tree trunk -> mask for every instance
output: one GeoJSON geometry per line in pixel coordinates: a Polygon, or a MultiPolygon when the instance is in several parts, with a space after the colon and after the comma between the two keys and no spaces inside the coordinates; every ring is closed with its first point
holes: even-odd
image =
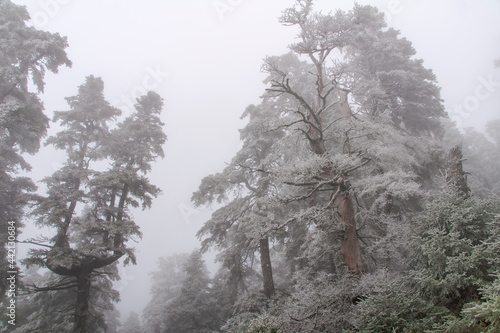
{"type": "MultiPolygon", "coordinates": [[[[363,273],[365,268],[362,260],[360,247],[358,241],[356,223],[353,203],[352,198],[348,192],[343,189],[336,201],[337,211],[339,215],[338,223],[339,223],[345,227],[345,235],[341,242],[341,249],[344,261],[349,271],[359,274],[363,273]]],[[[349,106],[347,97],[348,93],[345,91],[340,91],[340,102],[342,115],[348,119],[352,114],[349,106]]],[[[319,141],[311,145],[315,153],[319,155],[326,154],[326,151],[323,136],[316,136],[319,141]]],[[[336,175],[332,168],[326,168],[325,172],[328,174],[331,179],[335,179],[336,175]]],[[[346,136],[346,141],[344,144],[344,150],[349,147],[349,141],[346,136]]],[[[310,127],[309,132],[311,138],[314,133],[315,129],[310,127]]],[[[346,185],[340,184],[341,188],[346,185]]]]}
{"type": "Polygon", "coordinates": [[[466,173],[463,171],[462,158],[463,157],[461,147],[458,145],[450,149],[447,159],[446,180],[447,186],[461,195],[465,196],[465,197],[469,196],[469,189],[467,185],[466,173]]]}
{"type": "Polygon", "coordinates": [[[337,200],[337,208],[339,216],[339,223],[345,225],[345,234],[341,242],[341,248],[344,260],[347,266],[349,271],[359,274],[363,273],[365,268],[362,259],[358,241],[352,198],[348,193],[342,193],[337,200]]]}
{"type": "Polygon", "coordinates": [[[273,278],[272,266],[270,256],[269,241],[268,237],[264,237],[266,238],[260,239],[260,255],[262,271],[263,280],[264,294],[269,298],[274,294],[275,290],[273,278]]]}
{"type": "MultiPolygon", "coordinates": [[[[122,223],[122,221],[124,213],[125,204],[129,191],[129,184],[125,183],[123,187],[118,206],[118,210],[117,217],[116,219],[118,223],[122,223]]],[[[115,236],[113,245],[114,247],[114,253],[118,255],[121,255],[122,253],[120,249],[122,247],[123,243],[123,235],[118,233],[115,236]]]]}
{"type": "MultiPolygon", "coordinates": [[[[310,56],[317,69],[317,104],[319,108],[315,111],[305,100],[296,93],[287,85],[284,85],[286,91],[296,98],[299,103],[307,110],[307,118],[308,130],[306,135],[310,145],[312,152],[318,155],[323,155],[327,154],[327,149],[325,143],[321,114],[327,107],[325,91],[326,85],[323,78],[324,70],[324,62],[326,58],[322,56],[317,60],[310,52],[310,56]]],[[[358,241],[354,209],[351,196],[346,190],[341,190],[339,196],[336,200],[337,210],[340,216],[338,223],[345,225],[346,234],[344,238],[341,242],[341,248],[344,260],[349,270],[359,275],[365,270],[358,241]]],[[[345,118],[345,122],[350,122],[352,117],[352,111],[350,108],[348,98],[349,90],[339,89],[340,115],[345,118]]],[[[348,133],[346,131],[345,140],[342,148],[343,153],[350,153],[351,149],[348,133]]],[[[325,172],[332,180],[335,179],[336,175],[332,168],[325,168],[325,172]]],[[[339,184],[340,188],[345,187],[345,184],[339,184]]]]}
{"type": "MultiPolygon", "coordinates": [[[[70,248],[68,237],[67,233],[73,217],[78,201],[78,199],[71,200],[71,201],[62,225],[59,229],[54,246],[54,248],[70,248]]],[[[88,146],[86,142],[84,142],[83,145],[78,153],[80,157],[77,168],[78,171],[83,171],[85,168],[85,162],[84,162],[88,146]]],[[[76,193],[80,190],[81,184],[81,178],[77,178],[73,187],[73,192],[76,193]]]]}
{"type": "Polygon", "coordinates": [[[74,333],[87,333],[87,325],[89,310],[90,289],[91,285],[91,271],[85,271],[76,276],[77,280],[77,297],[75,309],[75,320],[74,333]]]}

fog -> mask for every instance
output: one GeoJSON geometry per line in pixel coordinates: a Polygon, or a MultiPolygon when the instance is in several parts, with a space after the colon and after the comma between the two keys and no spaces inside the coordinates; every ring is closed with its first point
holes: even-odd
{"type": "MultiPolygon", "coordinates": [[[[45,104],[46,114],[50,117],[55,110],[68,110],[64,97],[76,95],[77,88],[90,73],[104,80],[106,98],[126,114],[131,111],[129,102],[151,88],[164,98],[165,106],[162,118],[168,138],[165,148],[165,159],[155,164],[149,178],[164,191],[153,203],[151,210],[133,212],[144,236],[136,243],[138,266],[121,267],[122,280],[115,285],[121,293],[121,301],[118,306],[124,320],[132,310],[140,314],[149,300],[150,278],[148,274],[156,269],[157,258],[175,253],[189,252],[200,245],[195,234],[210,215],[210,207],[195,209],[189,199],[203,177],[222,169],[240,146],[238,129],[244,125],[240,117],[248,104],[257,103],[265,88],[260,67],[265,55],[279,55],[287,52],[287,45],[294,41],[295,29],[278,24],[280,12],[293,4],[292,0],[267,1],[261,0],[241,0],[141,1],[123,0],[105,1],[49,0],[27,1],[15,0],[15,4],[25,4],[33,19],[32,23],[39,28],[68,37],[68,54],[73,64],[72,68],[62,68],[58,74],[47,74],[45,92],[41,97],[45,104]]],[[[390,26],[400,30],[402,35],[410,40],[426,67],[433,70],[441,87],[446,110],[461,128],[473,126],[481,130],[487,121],[499,117],[500,89],[500,70],[494,68],[493,61],[500,57],[500,2],[493,0],[477,2],[463,0],[427,1],[390,0],[386,1],[358,1],[358,3],[375,5],[385,13],[390,26]]],[[[65,155],[44,147],[37,155],[28,159],[33,166],[32,177],[38,181],[56,170],[65,160],[65,155]]],[[[323,1],[316,1],[316,8],[326,12],[352,8],[354,1],[323,1]]],[[[28,222],[22,237],[43,233],[28,222]]],[[[207,264],[213,269],[213,256],[207,256],[207,264]]],[[[19,247],[25,254],[26,246],[19,247]]]]}

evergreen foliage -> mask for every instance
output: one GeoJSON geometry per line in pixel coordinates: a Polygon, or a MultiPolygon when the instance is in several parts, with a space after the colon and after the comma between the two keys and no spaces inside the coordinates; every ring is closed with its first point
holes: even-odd
{"type": "MultiPolygon", "coordinates": [[[[117,263],[137,264],[130,242],[143,236],[132,214],[135,208],[149,209],[162,191],[147,178],[156,160],[164,157],[163,99],[152,91],[136,99],[135,112],[125,117],[105,99],[103,79],[89,75],[76,94],[66,98],[69,110],[54,112],[53,121],[60,127],[45,143],[65,153],[67,159],[60,169],[43,179],[45,194],[32,194],[37,189],[31,179],[19,175],[31,168],[22,156],[37,153],[49,123],[38,95],[43,92],[45,72],[72,65],[65,52],[66,38],[29,27],[27,10],[6,0],[0,0],[0,226],[13,221],[19,229],[27,217],[33,217],[37,226],[52,229],[52,235],[26,241],[37,247],[30,249],[18,304],[18,324],[6,332],[208,333],[213,332],[252,333],[303,332],[456,332],[500,332],[500,119],[487,124],[485,134],[468,127],[461,133],[446,117],[436,77],[416,55],[412,43],[386,24],[382,13],[373,6],[355,4],[351,10],[325,13],[314,11],[313,0],[296,0],[294,6],[284,10],[279,23],[298,29],[296,39],[286,54],[265,57],[262,67],[266,88],[258,104],[248,106],[241,117],[248,122],[240,131],[241,147],[222,171],[205,177],[191,199],[196,206],[217,205],[214,211],[198,233],[202,250],[159,259],[158,270],[152,273],[151,299],[141,317],[132,311],[120,329],[115,304],[120,298],[112,283],[119,280],[117,263]],[[218,271],[211,277],[201,254],[217,250],[218,271]],[[46,269],[42,277],[34,267],[46,269]],[[24,209],[32,202],[30,216],[24,209]]],[[[7,234],[0,230],[0,279],[0,305],[6,288],[7,234]]]]}
{"type": "Polygon", "coordinates": [[[8,252],[6,246],[8,242],[7,224],[14,221],[18,236],[23,226],[25,208],[37,187],[30,178],[18,175],[24,171],[30,170],[31,166],[25,161],[23,154],[34,154],[38,152],[41,140],[46,134],[48,126],[48,117],[43,113],[44,108],[38,94],[43,93],[45,83],[44,78],[47,71],[57,73],[59,68],[64,65],[71,67],[71,62],[68,58],[65,50],[68,45],[66,38],[56,34],[38,30],[28,25],[29,15],[26,8],[14,4],[9,0],[0,0],[0,146],[0,291],[0,302],[4,298],[6,287],[6,273],[8,269],[8,252]]]}
{"type": "MultiPolygon", "coordinates": [[[[495,317],[498,256],[498,199],[490,194],[496,190],[498,159],[495,121],[488,125],[488,137],[470,130],[463,136],[444,120],[445,114],[436,78],[416,55],[411,43],[385,24],[382,14],[374,7],[357,5],[351,10],[325,14],[313,11],[313,1],[298,0],[293,8],[286,9],[280,19],[281,24],[298,27],[297,40],[283,56],[267,56],[263,66],[268,86],[260,104],[248,106],[243,116],[249,120],[241,132],[242,147],[223,171],[203,179],[192,200],[197,205],[217,203],[219,207],[198,233],[204,249],[218,249],[222,269],[214,281],[219,281],[222,275],[232,288],[230,301],[223,302],[233,310],[221,331],[228,332],[408,332],[454,331],[450,327],[474,330],[481,326],[493,331],[498,322],[495,317]],[[255,269],[253,264],[267,263],[266,248],[258,245],[263,238],[270,241],[270,265],[278,270],[255,269]],[[274,295],[266,293],[266,276],[270,271],[272,280],[280,281],[274,295]],[[473,167],[475,180],[470,191],[467,182],[467,166],[473,167]],[[256,275],[263,280],[264,290],[252,282],[256,275]],[[463,150],[455,145],[460,139],[464,141],[463,150]],[[463,158],[472,160],[462,166],[463,158]]],[[[220,301],[211,290],[210,297],[220,301]]]]}
{"type": "Polygon", "coordinates": [[[146,176],[151,169],[151,164],[156,158],[164,156],[162,146],[166,139],[159,116],[164,102],[158,94],[151,92],[137,100],[136,112],[116,125],[116,121],[121,112],[109,104],[104,97],[104,82],[99,78],[90,75],[79,88],[78,95],[66,98],[71,110],[54,112],[54,121],[60,122],[61,128],[57,134],[48,138],[47,143],[67,153],[66,163],[51,176],[44,179],[47,189],[47,196],[38,196],[33,213],[38,224],[55,229],[55,237],[30,241],[43,248],[30,249],[29,256],[23,261],[27,266],[34,265],[45,267],[59,276],[76,278],[76,297],[74,309],[74,332],[85,332],[89,322],[89,306],[92,284],[97,282],[94,274],[124,258],[124,264],[136,263],[134,250],[127,245],[128,240],[141,237],[141,233],[129,210],[142,204],[143,209],[150,209],[153,199],[160,194],[160,189],[151,183],[146,176]],[[104,160],[111,166],[106,170],[97,169],[97,164],[104,160]]]}

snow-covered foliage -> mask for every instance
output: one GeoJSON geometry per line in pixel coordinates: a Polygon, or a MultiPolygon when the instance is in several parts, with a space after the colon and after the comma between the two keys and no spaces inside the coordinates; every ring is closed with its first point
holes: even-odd
{"type": "MultiPolygon", "coordinates": [[[[25,333],[30,332],[54,332],[69,333],[74,331],[74,294],[78,291],[75,277],[61,277],[51,272],[47,272],[42,276],[33,268],[28,270],[23,280],[24,290],[18,298],[19,320],[16,324],[16,328],[7,332],[25,333]]],[[[88,329],[97,333],[116,333],[118,322],[116,317],[120,315],[116,311],[114,303],[119,302],[119,293],[113,287],[113,282],[119,278],[116,263],[94,273],[93,284],[90,294],[90,314],[88,329]]]]}
{"type": "Polygon", "coordinates": [[[100,79],[90,75],[80,87],[76,96],[68,97],[69,111],[55,111],[54,120],[60,122],[61,128],[57,134],[48,138],[47,143],[66,152],[68,161],[51,176],[44,179],[47,189],[47,195],[38,197],[33,211],[37,224],[55,229],[55,236],[51,239],[31,240],[34,245],[43,245],[41,249],[31,249],[24,264],[42,266],[61,276],[77,278],[75,316],[75,332],[84,332],[89,315],[90,288],[95,280],[94,274],[124,258],[124,264],[136,263],[134,249],[128,246],[128,241],[141,238],[141,233],[130,212],[141,204],[143,209],[151,208],[152,200],[161,193],[159,188],[150,183],[146,175],[151,169],[151,164],[156,158],[164,156],[162,146],[166,139],[159,116],[164,102],[158,94],[151,92],[137,99],[136,112],[117,124],[117,118],[121,112],[106,101],[103,92],[104,82],[100,79]],[[103,163],[110,165],[106,171],[97,167],[103,163]]]}
{"type": "MultiPolygon", "coordinates": [[[[374,7],[357,5],[351,10],[325,14],[314,12],[312,0],[298,0],[294,7],[284,11],[280,23],[298,28],[297,40],[283,56],[267,56],[261,69],[268,75],[265,82],[268,86],[260,104],[249,106],[243,116],[249,123],[240,131],[243,146],[223,171],[205,178],[192,198],[196,206],[216,203],[218,208],[198,233],[204,250],[215,249],[236,295],[229,303],[233,312],[221,330],[229,332],[421,332],[442,328],[455,316],[495,305],[483,302],[479,295],[484,291],[486,300],[494,301],[492,280],[498,249],[490,239],[490,214],[498,209],[494,200],[487,204],[472,198],[455,199],[445,187],[446,170],[445,157],[454,132],[441,119],[446,116],[434,74],[425,67],[408,40],[400,37],[398,31],[386,27],[383,17],[374,7]],[[261,279],[264,290],[252,284],[256,275],[261,279]],[[275,288],[269,293],[270,281],[275,288]],[[262,270],[253,268],[259,262],[262,270]],[[280,279],[275,278],[278,266],[280,279]]],[[[494,312],[485,309],[485,318],[494,312]]],[[[496,321],[483,319],[488,326],[496,321]]]]}
{"type": "MultiPolygon", "coordinates": [[[[151,299],[141,317],[132,312],[120,332],[226,332],[257,333],[300,332],[497,332],[500,328],[500,198],[500,120],[488,123],[485,134],[467,128],[462,135],[446,117],[435,75],[418,59],[410,41],[386,25],[383,14],[373,6],[355,4],[351,11],[315,12],[312,0],[297,0],[293,7],[284,10],[279,22],[297,29],[298,35],[285,54],[266,57],[262,66],[266,87],[259,104],[248,106],[241,117],[248,122],[240,131],[241,147],[224,169],[203,179],[191,199],[196,206],[213,205],[215,210],[198,232],[202,251],[160,259],[158,270],[152,274],[151,299]],[[201,253],[214,250],[221,268],[210,278],[201,253]]],[[[0,0],[0,33],[2,37],[0,75],[0,223],[21,220],[28,201],[34,202],[31,214],[38,226],[53,229],[53,236],[29,240],[34,245],[24,263],[29,274],[23,281],[25,305],[18,309],[24,316],[14,332],[116,332],[118,324],[113,305],[120,297],[111,284],[118,279],[117,260],[137,264],[131,243],[143,235],[131,212],[135,208],[149,209],[161,190],[147,179],[155,160],[164,157],[163,146],[166,140],[160,115],[164,100],[152,91],[136,100],[135,112],[125,117],[105,99],[103,79],[89,75],[74,96],[66,98],[70,110],[53,112],[60,130],[45,142],[66,153],[66,163],[44,180],[46,195],[29,196],[36,188],[29,178],[18,177],[19,171],[30,169],[21,154],[36,152],[49,124],[38,96],[29,91],[31,81],[37,92],[43,91],[45,71],[71,64],[64,51],[67,45],[65,38],[26,26],[27,11],[7,0],[0,0]],[[40,278],[30,266],[47,267],[52,273],[40,278]]],[[[0,294],[5,290],[5,281],[0,283],[0,294]]],[[[2,246],[0,257],[3,261],[6,254],[2,246]]]]}
{"type": "Polygon", "coordinates": [[[20,173],[32,169],[22,155],[37,153],[40,147],[41,140],[46,134],[49,124],[49,119],[44,113],[44,107],[38,94],[43,92],[45,84],[45,75],[47,71],[57,73],[59,68],[64,65],[70,67],[71,63],[65,50],[68,45],[66,38],[54,33],[37,30],[28,23],[30,17],[25,7],[14,4],[8,0],[0,0],[0,7],[0,121],[0,255],[0,301],[2,301],[7,285],[7,274],[9,270],[6,245],[8,241],[7,227],[9,222],[14,222],[19,233],[23,225],[25,209],[29,202],[32,194],[37,188],[32,180],[20,173]]]}

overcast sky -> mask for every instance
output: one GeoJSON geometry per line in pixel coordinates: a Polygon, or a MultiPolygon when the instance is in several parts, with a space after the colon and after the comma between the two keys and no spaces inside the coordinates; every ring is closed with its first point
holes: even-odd
{"type": "MultiPolygon", "coordinates": [[[[189,199],[204,176],[221,170],[239,148],[239,129],[243,126],[240,116],[248,104],[257,103],[265,88],[260,67],[265,56],[284,54],[296,34],[294,28],[280,26],[277,19],[282,11],[293,4],[294,0],[190,0],[186,1],[80,0],[14,0],[15,3],[26,5],[32,17],[32,25],[68,37],[68,54],[74,65],[71,69],[62,68],[57,75],[47,74],[45,93],[41,96],[50,118],[54,110],[68,110],[64,97],[73,96],[88,75],[100,76],[104,80],[106,98],[128,114],[131,99],[150,89],[159,93],[165,100],[163,119],[168,139],[165,148],[166,158],[155,165],[151,174],[152,182],[162,188],[164,194],[156,199],[151,210],[146,212],[136,211],[134,215],[144,235],[137,245],[138,266],[121,269],[122,281],[117,284],[123,301],[118,305],[124,321],[130,311],[141,313],[149,298],[149,272],[156,270],[157,258],[179,252],[187,252],[199,245],[195,235],[210,213],[210,208],[194,210],[189,199]]],[[[375,5],[385,13],[390,26],[400,30],[403,36],[409,39],[427,68],[431,68],[437,76],[447,111],[460,126],[474,126],[481,129],[487,120],[500,117],[500,69],[494,69],[493,60],[500,57],[500,0],[442,0],[438,1],[394,0],[367,1],[361,0],[357,3],[375,5]]],[[[34,167],[33,177],[38,180],[53,173],[65,160],[65,155],[43,148],[36,157],[30,159],[34,167]]],[[[317,0],[316,8],[325,12],[352,8],[354,1],[317,0]]]]}

